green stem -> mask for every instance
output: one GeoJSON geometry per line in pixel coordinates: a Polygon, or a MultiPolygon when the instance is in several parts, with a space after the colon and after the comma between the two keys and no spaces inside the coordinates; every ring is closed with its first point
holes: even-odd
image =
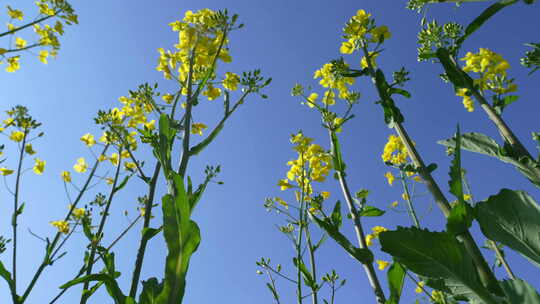
{"type": "MultiPolygon", "coordinates": [[[[93,240],[91,240],[91,249],[88,261],[89,264],[87,266],[86,275],[91,275],[94,263],[94,259],[96,252],[98,246],[101,241],[104,227],[107,218],[108,218],[110,206],[111,206],[114,195],[116,192],[116,186],[118,179],[120,171],[121,165],[121,157],[119,157],[118,163],[113,182],[105,208],[97,231],[95,235],[93,240]]],[[[81,296],[80,304],[85,304],[88,299],[88,295],[84,292],[88,290],[90,282],[85,282],[83,286],[83,292],[81,296]]],[[[122,149],[121,147],[117,153],[121,156],[122,149]]]]}
{"type": "Polygon", "coordinates": [[[18,211],[19,207],[20,180],[22,173],[22,166],[25,150],[26,141],[29,130],[25,129],[24,134],[22,141],[22,145],[20,149],[18,164],[16,180],[14,198],[13,210],[12,223],[13,237],[12,246],[13,250],[12,261],[13,288],[11,292],[14,303],[20,303],[17,294],[17,221],[19,213],[18,211]]]}
{"type": "Polygon", "coordinates": [[[412,219],[416,227],[419,228],[421,227],[418,219],[413,205],[412,204],[411,198],[412,198],[411,194],[409,191],[408,186],[405,180],[405,174],[400,169],[400,175],[403,188],[407,196],[406,202],[408,208],[408,212],[412,219]]]}
{"type": "MultiPolygon", "coordinates": [[[[314,283],[317,284],[317,279],[316,266],[314,252],[314,248],[312,244],[311,237],[307,220],[307,211],[303,212],[305,213],[304,217],[306,225],[305,231],[305,235],[308,247],[309,256],[310,260],[311,275],[312,275],[314,283]]],[[[318,304],[318,301],[317,286],[313,286],[312,288],[312,292],[311,296],[313,304],[318,304]]]]}
{"type": "MultiPolygon", "coordinates": [[[[147,247],[148,239],[141,235],[140,243],[137,255],[134,269],[132,277],[131,286],[129,296],[135,298],[137,291],[139,281],[146,248],[147,247]]],[[[157,161],[154,171],[150,184],[148,196],[148,199],[145,204],[145,212],[144,216],[143,231],[150,226],[151,215],[155,193],[156,186],[159,175],[161,164],[157,161]]]]}

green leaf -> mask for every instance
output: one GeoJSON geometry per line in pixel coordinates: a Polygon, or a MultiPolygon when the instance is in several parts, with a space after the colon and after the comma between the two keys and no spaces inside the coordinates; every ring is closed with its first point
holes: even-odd
{"type": "Polygon", "coordinates": [[[299,261],[297,258],[293,258],[293,263],[300,271],[301,272],[304,279],[305,284],[309,287],[314,288],[316,283],[313,279],[312,275],[307,268],[304,263],[301,259],[299,261]]]}
{"type": "Polygon", "coordinates": [[[162,290],[158,297],[158,303],[163,304],[175,304],[181,302],[185,291],[186,277],[191,256],[197,249],[200,242],[200,231],[196,223],[190,219],[191,211],[187,195],[185,191],[182,176],[174,172],[171,172],[172,184],[174,194],[168,194],[164,196],[162,200],[163,228],[165,240],[167,244],[168,252],[166,260],[164,285],[162,290]]]}
{"type": "Polygon", "coordinates": [[[2,262],[0,260],[0,277],[1,277],[5,280],[9,287],[10,291],[12,291],[12,293],[15,289],[15,286],[10,272],[6,269],[2,262]]]}
{"type": "Polygon", "coordinates": [[[505,280],[500,283],[509,301],[509,304],[529,304],[527,303],[533,304],[540,303],[540,296],[536,290],[530,285],[526,282],[520,279],[516,279],[512,280],[505,280]]]}
{"type": "Polygon", "coordinates": [[[142,238],[147,241],[149,240],[162,231],[162,227],[158,228],[159,229],[148,227],[144,227],[141,232],[142,234],[142,238]]]}
{"type": "Polygon", "coordinates": [[[341,206],[341,202],[338,200],[336,203],[330,216],[331,221],[334,226],[338,228],[341,227],[342,223],[341,206]]]}
{"type": "Polygon", "coordinates": [[[159,281],[155,278],[151,278],[143,282],[142,280],[142,284],[143,288],[139,298],[139,304],[157,304],[157,297],[163,288],[163,283],[157,282],[159,281]]]}
{"type": "Polygon", "coordinates": [[[116,187],[115,187],[114,191],[115,193],[119,191],[123,188],[124,188],[127,183],[129,180],[131,176],[132,175],[126,175],[123,179],[121,183],[116,187]]]}
{"type": "Polygon", "coordinates": [[[321,228],[344,249],[354,258],[363,264],[373,263],[373,255],[369,249],[361,249],[354,246],[352,244],[339,230],[337,226],[333,224],[331,220],[327,218],[325,219],[320,219],[310,214],[310,216],[317,225],[321,228]]]}
{"type": "Polygon", "coordinates": [[[334,168],[337,172],[339,172],[343,174],[345,169],[342,157],[340,145],[339,140],[337,136],[334,131],[331,132],[332,148],[332,157],[334,168]]]}
{"type": "MultiPolygon", "coordinates": [[[[505,148],[498,145],[496,141],[484,134],[472,132],[473,133],[464,133],[461,137],[461,148],[469,151],[483,154],[497,158],[502,161],[511,164],[531,182],[538,187],[540,187],[540,176],[538,172],[540,171],[540,164],[531,159],[527,158],[516,159],[516,158],[512,156],[511,150],[509,153],[505,148]]],[[[438,141],[439,144],[455,149],[455,140],[452,138],[450,139],[438,141]]]]}
{"type": "Polygon", "coordinates": [[[515,191],[507,189],[502,189],[497,195],[491,196],[488,199],[477,204],[476,208],[476,218],[480,225],[482,232],[490,239],[494,241],[499,242],[519,252],[540,268],[540,207],[528,194],[522,191],[515,191]]]}
{"type": "Polygon", "coordinates": [[[92,274],[79,278],[70,281],[60,286],[61,289],[65,289],[73,286],[79,284],[94,281],[102,282],[105,284],[110,295],[114,300],[116,304],[125,304],[125,299],[127,298],[123,294],[116,281],[113,277],[107,274],[102,273],[98,274],[92,274]]]}
{"type": "Polygon", "coordinates": [[[390,292],[390,296],[385,304],[398,304],[400,299],[404,283],[406,273],[406,269],[399,263],[394,261],[390,267],[387,273],[387,279],[389,287],[390,292]]]}
{"type": "Polygon", "coordinates": [[[397,88],[391,88],[390,90],[390,94],[398,94],[403,96],[407,98],[411,98],[411,94],[407,91],[403,89],[397,88]]]}
{"type": "Polygon", "coordinates": [[[454,236],[446,232],[433,232],[426,230],[422,230],[415,227],[408,228],[398,227],[397,231],[389,231],[383,232],[378,236],[382,247],[381,250],[393,256],[394,260],[402,264],[407,268],[419,275],[437,279],[444,279],[447,286],[456,294],[462,295],[472,300],[477,299],[487,303],[496,303],[487,290],[485,289],[480,281],[472,260],[465,250],[462,244],[457,241],[454,236]]]}
{"type": "Polygon", "coordinates": [[[159,136],[158,147],[154,147],[154,153],[162,165],[166,177],[169,172],[172,168],[171,163],[171,142],[175,135],[175,131],[170,125],[170,120],[168,116],[162,113],[159,120],[159,136]]]}
{"type": "Polygon", "coordinates": [[[372,206],[366,205],[365,205],[359,213],[358,215],[362,217],[362,216],[373,217],[377,217],[381,216],[385,214],[385,211],[382,210],[372,206]]]}
{"type": "Polygon", "coordinates": [[[454,158],[452,161],[449,174],[450,178],[449,185],[450,191],[457,199],[457,204],[452,208],[447,220],[446,228],[448,232],[455,235],[465,232],[471,225],[474,218],[472,208],[464,199],[461,160],[461,135],[458,125],[455,140],[455,147],[454,158]]]}
{"type": "Polygon", "coordinates": [[[469,24],[465,30],[464,35],[457,40],[457,45],[460,46],[464,41],[466,39],[477,30],[489,19],[498,12],[504,8],[517,2],[517,0],[503,0],[491,5],[491,6],[486,9],[476,18],[469,24]]]}

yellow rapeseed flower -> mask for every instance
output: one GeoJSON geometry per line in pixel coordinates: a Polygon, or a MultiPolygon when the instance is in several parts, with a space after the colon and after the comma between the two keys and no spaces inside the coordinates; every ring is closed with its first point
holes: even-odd
{"type": "Polygon", "coordinates": [[[170,104],[172,103],[174,99],[174,95],[170,94],[166,94],[162,95],[162,100],[163,100],[166,102],[164,103],[170,104]]]}
{"type": "Polygon", "coordinates": [[[46,58],[48,58],[50,54],[49,51],[45,50],[41,50],[39,53],[39,60],[44,64],[48,64],[48,59],[46,58]]]}
{"type": "Polygon", "coordinates": [[[388,184],[392,186],[395,179],[395,178],[391,172],[387,172],[386,171],[385,176],[387,180],[388,184]]]}
{"type": "Polygon", "coordinates": [[[193,123],[192,126],[191,132],[192,134],[203,135],[203,130],[208,128],[207,127],[204,123],[193,123]]]}
{"type": "Polygon", "coordinates": [[[223,87],[228,90],[233,91],[237,90],[238,86],[239,81],[240,83],[240,78],[237,74],[230,72],[226,72],[225,76],[226,76],[224,80],[223,81],[223,87]]]}
{"type": "Polygon", "coordinates": [[[14,141],[16,142],[20,142],[22,141],[24,137],[24,133],[21,131],[12,131],[9,138],[14,141]]]}
{"type": "Polygon", "coordinates": [[[8,14],[10,18],[15,19],[17,19],[21,21],[23,20],[23,16],[24,16],[23,12],[17,9],[13,9],[9,6],[7,6],[8,10],[8,14]]]}
{"type": "Polygon", "coordinates": [[[20,64],[19,62],[20,56],[15,56],[7,58],[7,61],[8,65],[5,70],[8,72],[14,72],[20,69],[20,64]]]}
{"type": "Polygon", "coordinates": [[[91,133],[87,133],[81,137],[80,140],[84,142],[88,147],[92,147],[96,142],[94,136],[95,135],[89,134],[91,133]]]}
{"type": "Polygon", "coordinates": [[[57,228],[60,233],[68,234],[70,229],[69,224],[67,221],[63,220],[59,221],[52,221],[49,223],[53,226],[57,228]]]}
{"type": "Polygon", "coordinates": [[[77,161],[77,162],[73,167],[75,171],[79,173],[83,173],[87,171],[88,167],[88,165],[86,162],[84,157],[80,157],[77,161]]]}
{"type": "Polygon", "coordinates": [[[380,270],[384,270],[388,265],[389,267],[390,262],[389,262],[382,260],[376,260],[377,266],[378,264],[378,269],[380,270]]]}
{"type": "Polygon", "coordinates": [[[19,37],[18,36],[15,40],[15,47],[19,49],[22,48],[23,48],[27,45],[27,41],[19,37]]]}
{"type": "Polygon", "coordinates": [[[0,170],[0,174],[4,176],[6,176],[11,175],[14,171],[15,170],[11,170],[4,167],[1,167],[0,170]]]}
{"type": "Polygon", "coordinates": [[[35,158],[35,163],[33,168],[33,172],[37,174],[38,175],[42,175],[44,171],[46,163],[47,162],[38,158],[35,158]]]}
{"type": "Polygon", "coordinates": [[[61,177],[64,182],[71,182],[72,178],[71,180],[71,175],[69,171],[62,171],[61,173],[61,177]]]}
{"type": "Polygon", "coordinates": [[[326,191],[323,191],[320,193],[323,198],[324,199],[328,199],[330,196],[330,192],[326,191]]]}
{"type": "Polygon", "coordinates": [[[29,143],[25,145],[25,152],[30,155],[36,154],[36,152],[33,148],[32,144],[29,143]]]}
{"type": "Polygon", "coordinates": [[[425,284],[425,282],[423,281],[419,281],[417,284],[417,286],[415,290],[416,293],[421,293],[423,292],[423,288],[425,284]]]}

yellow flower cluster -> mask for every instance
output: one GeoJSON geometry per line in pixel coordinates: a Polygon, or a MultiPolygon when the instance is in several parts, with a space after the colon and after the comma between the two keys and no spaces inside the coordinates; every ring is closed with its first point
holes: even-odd
{"type": "Polygon", "coordinates": [[[46,163],[47,162],[38,158],[35,158],[35,163],[33,168],[33,172],[37,174],[38,175],[42,175],[44,171],[46,163]]]}
{"type": "Polygon", "coordinates": [[[481,90],[490,90],[498,94],[503,94],[516,91],[518,86],[511,80],[506,79],[507,71],[510,67],[510,64],[499,54],[485,48],[480,48],[478,53],[469,52],[462,58],[460,60],[465,62],[465,66],[463,67],[463,71],[468,72],[480,73],[480,78],[474,80],[475,84],[479,86],[481,90]]]}
{"type": "Polygon", "coordinates": [[[357,11],[357,14],[350,19],[343,30],[346,41],[342,42],[340,49],[341,54],[351,54],[358,49],[361,44],[366,44],[370,42],[381,43],[385,40],[390,38],[391,34],[387,26],[375,26],[370,14],[361,9],[357,11]]]}
{"type": "MultiPolygon", "coordinates": [[[[278,184],[282,190],[286,190],[295,186],[290,182],[295,182],[308,200],[313,191],[311,185],[312,181],[323,182],[330,172],[332,168],[331,155],[320,146],[312,143],[313,139],[305,136],[300,132],[297,134],[292,136],[291,141],[294,145],[294,149],[298,154],[298,158],[290,161],[287,164],[290,168],[286,175],[286,179],[280,180],[278,184]]],[[[331,193],[322,191],[321,196],[326,199],[331,193]]]]}
{"type": "MultiPolygon", "coordinates": [[[[202,80],[215,63],[215,58],[225,62],[232,62],[227,46],[228,40],[224,37],[225,33],[223,31],[224,25],[220,23],[217,17],[217,13],[209,9],[203,9],[196,12],[187,11],[182,21],[176,21],[169,24],[174,32],[179,32],[179,42],[175,46],[176,51],[171,51],[161,48],[157,50],[160,54],[157,70],[162,72],[166,79],[173,79],[173,73],[178,73],[177,77],[180,82],[185,84],[191,71],[192,81],[202,80]]],[[[223,83],[224,87],[229,90],[236,90],[239,79],[237,74],[228,73],[223,83]]],[[[207,90],[202,93],[212,100],[221,95],[221,90],[208,83],[207,90]]],[[[182,94],[186,95],[188,90],[184,87],[182,94]]],[[[215,75],[211,75],[211,79],[215,79],[215,75]]]]}
{"type": "MultiPolygon", "coordinates": [[[[339,93],[338,97],[342,99],[348,99],[352,93],[347,86],[353,85],[355,81],[355,78],[349,77],[344,77],[339,75],[333,71],[333,66],[331,63],[327,63],[320,69],[315,71],[314,75],[314,79],[320,79],[319,83],[322,87],[327,88],[322,99],[322,103],[325,105],[335,105],[335,100],[336,94],[335,89],[339,93]]],[[[308,98],[310,107],[312,107],[316,101],[318,95],[311,94],[308,98]]]]}
{"type": "Polygon", "coordinates": [[[456,96],[464,97],[463,98],[463,104],[467,111],[469,112],[473,112],[474,110],[474,102],[471,96],[470,95],[469,90],[466,88],[461,88],[456,91],[456,96]]]}
{"type": "Polygon", "coordinates": [[[390,135],[386,144],[384,148],[383,154],[381,156],[384,162],[389,162],[394,165],[398,165],[403,164],[407,162],[408,152],[405,146],[399,137],[395,135],[390,135]]]}
{"type": "Polygon", "coordinates": [[[54,221],[50,222],[50,224],[58,229],[58,232],[66,234],[68,234],[70,229],[70,226],[68,222],[64,220],[60,220],[62,221],[54,221]]]}
{"type": "Polygon", "coordinates": [[[203,130],[208,128],[207,127],[204,123],[194,123],[192,124],[191,133],[194,134],[203,136],[203,130]]]}

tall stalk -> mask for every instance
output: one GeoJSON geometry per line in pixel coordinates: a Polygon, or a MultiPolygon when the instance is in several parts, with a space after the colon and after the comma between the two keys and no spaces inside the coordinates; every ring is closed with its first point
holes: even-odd
{"type": "MultiPolygon", "coordinates": [[[[367,244],[365,238],[365,234],[363,230],[357,210],[353,202],[353,199],[343,172],[341,168],[336,168],[337,175],[341,189],[350,212],[353,222],[358,243],[360,249],[367,249],[367,244]]],[[[385,296],[372,263],[364,263],[363,266],[371,286],[373,290],[378,304],[384,304],[386,300],[385,296]]],[[[330,131],[330,140],[333,157],[338,157],[336,154],[336,149],[333,138],[333,131],[330,131]]]]}
{"type": "MultiPolygon", "coordinates": [[[[400,122],[394,120],[393,127],[396,132],[405,146],[411,159],[416,167],[420,176],[421,176],[439,208],[446,218],[450,215],[451,207],[448,201],[442,192],[439,186],[433,178],[415,147],[406,130],[400,122]]],[[[490,291],[501,294],[502,292],[497,280],[483,256],[479,248],[468,230],[460,234],[456,235],[457,239],[462,243],[473,260],[482,282],[490,291]]],[[[382,87],[389,87],[388,83],[377,85],[376,73],[371,61],[370,55],[365,44],[362,47],[368,66],[368,72],[377,89],[377,92],[383,103],[387,102],[388,93],[383,91],[382,87]]]]}

